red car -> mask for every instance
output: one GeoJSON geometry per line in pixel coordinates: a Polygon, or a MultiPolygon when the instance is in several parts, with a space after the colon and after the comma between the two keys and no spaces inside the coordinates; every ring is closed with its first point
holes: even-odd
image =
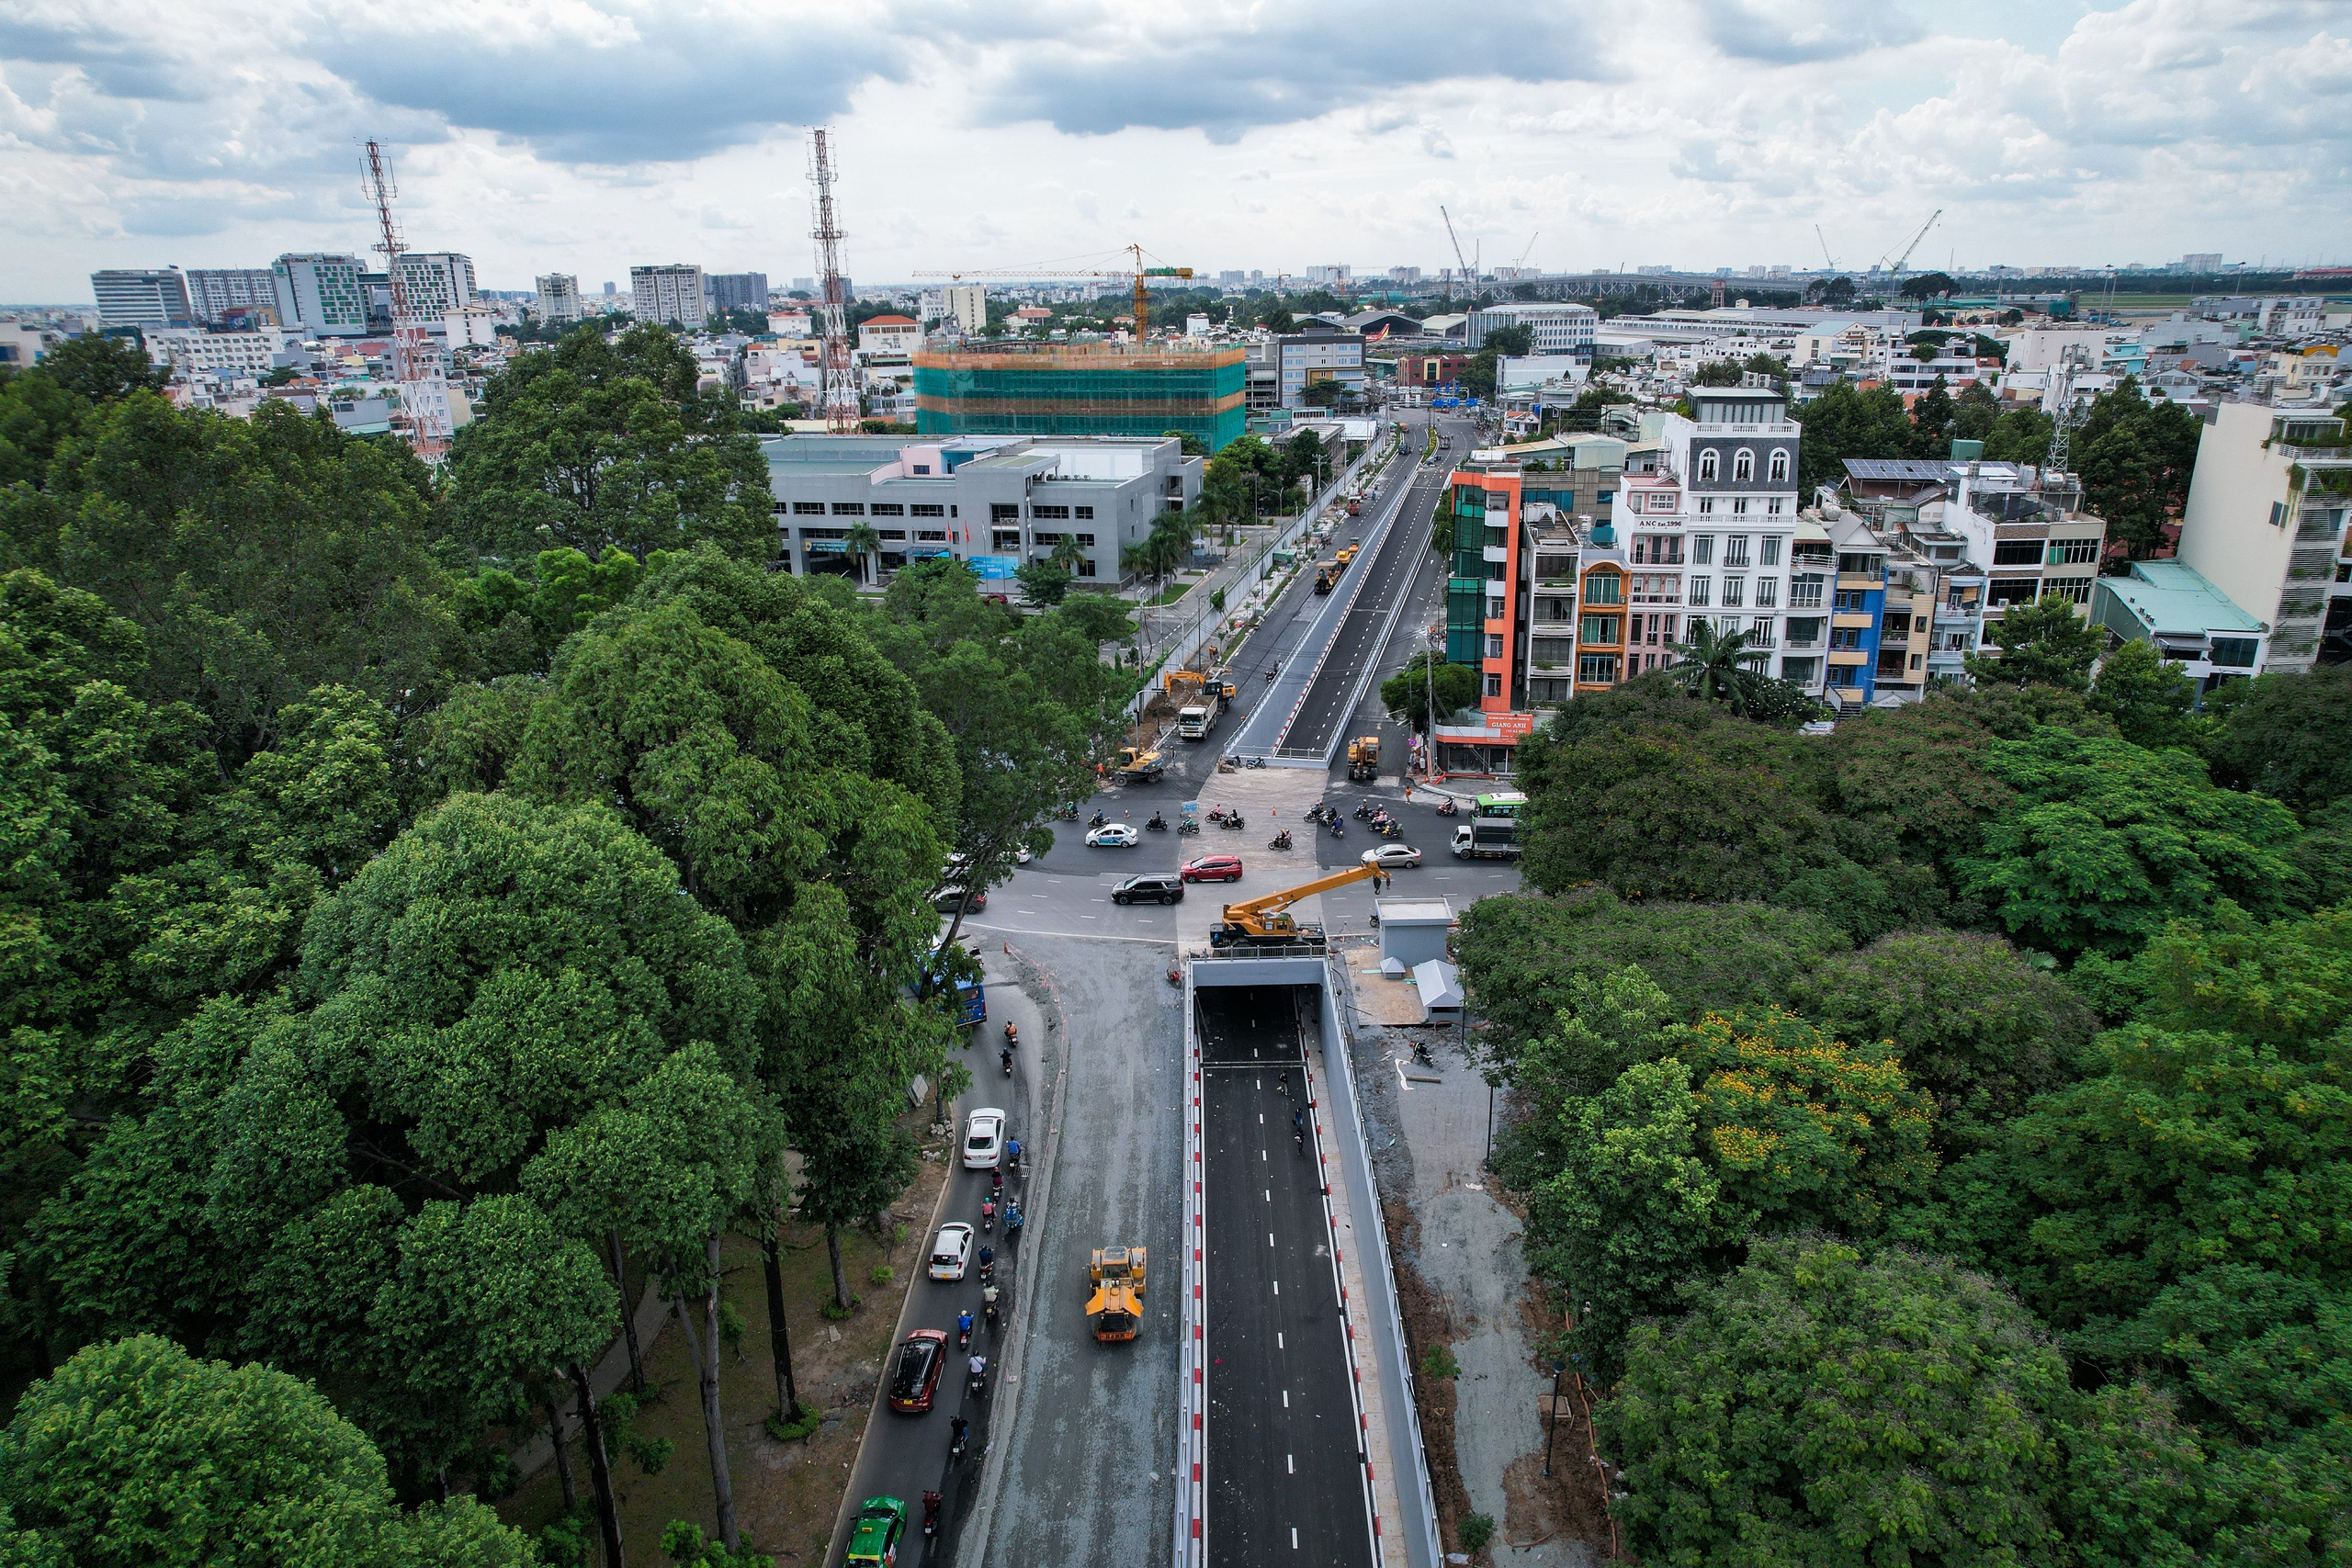
{"type": "Polygon", "coordinates": [[[912,1331],[900,1345],[888,1398],[890,1409],[919,1414],[930,1411],[946,1359],[946,1332],[926,1328],[912,1331]]]}
{"type": "Polygon", "coordinates": [[[1239,856],[1213,854],[1198,857],[1185,863],[1181,870],[1182,878],[1188,883],[1215,881],[1238,882],[1243,876],[1243,864],[1239,856]]]}

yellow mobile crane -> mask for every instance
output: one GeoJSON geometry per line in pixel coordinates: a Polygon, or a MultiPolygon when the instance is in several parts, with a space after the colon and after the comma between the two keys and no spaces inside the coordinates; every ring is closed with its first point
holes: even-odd
{"type": "Polygon", "coordinates": [[[1113,270],[1093,269],[1005,268],[936,269],[917,271],[914,276],[946,278],[959,282],[980,280],[1035,278],[1043,279],[1132,277],[1136,340],[1139,344],[1147,338],[1148,321],[1148,283],[1153,278],[1193,279],[1194,268],[1148,265],[1146,251],[1139,243],[1118,247],[1132,256],[1134,265],[1113,270]]]}
{"type": "Polygon", "coordinates": [[[1287,911],[1295,903],[1317,894],[1356,882],[1377,879],[1384,874],[1374,864],[1361,863],[1307,883],[1250,900],[1225,905],[1221,922],[1210,931],[1212,946],[1249,944],[1280,944],[1317,942],[1324,936],[1322,927],[1299,925],[1287,911]]]}

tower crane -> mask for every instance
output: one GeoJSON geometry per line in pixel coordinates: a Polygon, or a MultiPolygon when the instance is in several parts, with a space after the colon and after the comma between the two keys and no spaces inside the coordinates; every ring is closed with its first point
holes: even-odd
{"type": "Polygon", "coordinates": [[[1057,268],[981,268],[918,270],[912,276],[919,277],[940,277],[960,282],[979,279],[1132,278],[1136,339],[1139,344],[1147,337],[1148,323],[1148,282],[1153,278],[1192,279],[1195,270],[1188,266],[1150,265],[1147,261],[1148,253],[1139,243],[1118,247],[1132,256],[1135,265],[1114,270],[1057,268]]]}
{"type": "Polygon", "coordinates": [[[1521,278],[1525,273],[1527,260],[1541,232],[1537,231],[1532,234],[1526,247],[1513,267],[1514,281],[1521,278]]]}
{"type": "Polygon", "coordinates": [[[1819,224],[1815,224],[1817,239],[1821,244],[1826,263],[1829,271],[1835,273],[1838,269],[1838,265],[1831,254],[1819,224]]]}
{"type": "Polygon", "coordinates": [[[1940,209],[1935,210],[1918,231],[1903,248],[1899,255],[1895,256],[1891,269],[1886,267],[1886,257],[1882,257],[1878,267],[1872,270],[1887,271],[1891,276],[1898,280],[1906,269],[1909,257],[1940,217],[1940,209]]]}

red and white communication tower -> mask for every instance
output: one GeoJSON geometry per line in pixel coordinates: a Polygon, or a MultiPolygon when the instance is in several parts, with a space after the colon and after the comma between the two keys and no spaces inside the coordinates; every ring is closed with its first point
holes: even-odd
{"type": "Polygon", "coordinates": [[[810,163],[811,179],[816,194],[816,225],[811,236],[817,243],[817,259],[821,288],[821,398],[830,434],[855,434],[859,431],[860,405],[858,383],[852,364],[845,313],[847,304],[840,258],[841,239],[833,197],[833,175],[827,129],[812,130],[810,163]]]}
{"type": "Polygon", "coordinates": [[[380,144],[372,139],[365,144],[366,177],[362,185],[377,209],[381,236],[375,249],[384,254],[392,298],[392,367],[402,409],[393,423],[420,457],[435,462],[446,456],[454,432],[453,410],[441,357],[432,344],[427,324],[413,311],[405,273],[397,259],[405,248],[390,206],[397,190],[380,144]]]}

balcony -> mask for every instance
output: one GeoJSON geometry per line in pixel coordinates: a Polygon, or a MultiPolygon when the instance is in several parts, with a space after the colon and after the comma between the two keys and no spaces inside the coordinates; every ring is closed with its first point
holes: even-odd
{"type": "Polygon", "coordinates": [[[1885,586],[1884,579],[1881,574],[1839,572],[1836,580],[1836,585],[1838,590],[1851,592],[1871,592],[1883,591],[1885,586]]]}
{"type": "Polygon", "coordinates": [[[1507,564],[1510,559],[1510,552],[1507,546],[1494,545],[1487,545],[1483,547],[1483,559],[1489,564],[1507,564]]]}
{"type": "Polygon", "coordinates": [[[1826,654],[1827,662],[1834,667],[1849,667],[1859,668],[1870,662],[1871,655],[1865,649],[1831,648],[1826,654]]]}
{"type": "Polygon", "coordinates": [[[1870,612],[1840,611],[1833,614],[1830,620],[1834,628],[1844,629],[1868,630],[1877,624],[1877,616],[1870,612]]]}

